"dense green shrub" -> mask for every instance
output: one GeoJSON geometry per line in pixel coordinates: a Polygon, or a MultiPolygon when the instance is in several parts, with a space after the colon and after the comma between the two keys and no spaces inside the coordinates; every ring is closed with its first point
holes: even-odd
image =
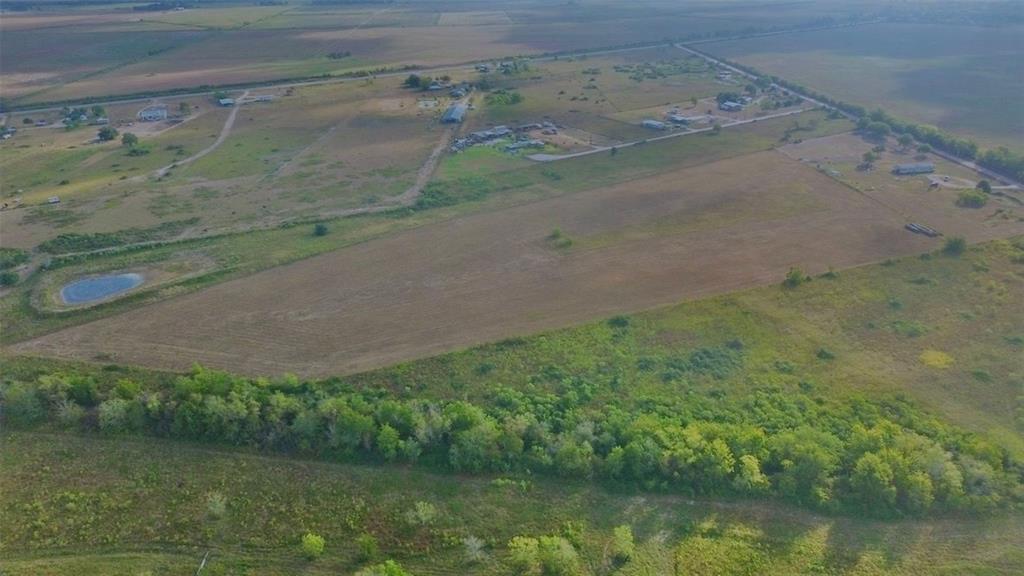
{"type": "Polygon", "coordinates": [[[104,233],[65,233],[39,244],[39,250],[51,254],[63,254],[98,250],[138,243],[165,240],[200,222],[198,218],[190,218],[182,220],[166,222],[152,228],[130,228],[116,232],[104,233]]]}
{"type": "Polygon", "coordinates": [[[635,545],[633,532],[630,526],[626,525],[616,527],[613,531],[613,536],[611,544],[611,553],[616,562],[623,563],[631,559],[635,552],[635,545]]]}
{"type": "Polygon", "coordinates": [[[500,89],[488,94],[485,98],[485,102],[490,105],[514,105],[522,102],[524,98],[519,92],[500,89]]]}
{"type": "Polygon", "coordinates": [[[986,206],[989,197],[983,192],[979,190],[966,190],[960,192],[955,202],[956,206],[967,208],[980,208],[986,206]]]}
{"type": "Polygon", "coordinates": [[[320,557],[323,554],[325,546],[325,540],[323,537],[313,533],[306,533],[301,540],[301,549],[304,556],[308,559],[313,560],[320,557]]]}
{"type": "Polygon", "coordinates": [[[28,262],[30,257],[28,252],[24,250],[13,248],[0,247],[0,270],[8,270],[28,262]]]}
{"type": "Polygon", "coordinates": [[[948,237],[945,242],[942,250],[944,254],[952,256],[960,256],[966,249],[967,245],[966,240],[962,237],[948,237]]]}
{"type": "Polygon", "coordinates": [[[789,270],[782,284],[787,288],[795,288],[811,279],[801,269],[793,267],[789,270]]]}
{"type": "Polygon", "coordinates": [[[0,286],[5,287],[16,285],[19,282],[20,278],[19,274],[16,272],[7,270],[7,271],[0,272],[0,286]]]}

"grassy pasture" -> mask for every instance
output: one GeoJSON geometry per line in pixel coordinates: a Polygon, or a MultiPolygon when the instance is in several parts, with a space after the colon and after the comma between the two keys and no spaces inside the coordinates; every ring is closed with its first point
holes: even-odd
{"type": "MultiPolygon", "coordinates": [[[[174,127],[138,123],[120,130],[136,133],[148,154],[134,158],[118,143],[82,144],[96,134],[93,126],[70,131],[51,128],[25,128],[0,148],[5,200],[15,196],[31,207],[3,213],[5,245],[29,247],[62,232],[111,232],[127,227],[151,227],[169,219],[200,217],[201,227],[215,230],[302,217],[329,215],[332,211],[374,204],[406,191],[443,132],[432,120],[433,113],[417,110],[415,96],[398,88],[398,78],[369,83],[358,82],[297,88],[290,93],[278,89],[275,102],[251,104],[239,109],[230,135],[219,147],[197,161],[174,168],[157,180],[155,170],[186,159],[216,142],[230,110],[214,106],[209,99],[190,99],[195,111],[184,123],[174,127]],[[61,206],[39,206],[52,194],[61,196],[61,206]]],[[[112,106],[109,111],[115,125],[132,119],[141,104],[112,106]]],[[[168,99],[170,110],[176,111],[177,100],[168,99]]]]}
{"type": "MultiPolygon", "coordinates": [[[[305,227],[278,229],[194,241],[183,244],[142,250],[128,255],[98,257],[70,269],[88,272],[115,269],[169,257],[178,250],[201,250],[219,263],[218,274],[148,296],[144,300],[161,299],[216,282],[343,247],[389,233],[474,212],[495,210],[561,194],[621,183],[637,178],[775,147],[790,125],[784,120],[773,120],[723,131],[718,137],[688,137],[622,150],[614,163],[599,155],[548,165],[540,165],[506,155],[477,164],[470,155],[445,156],[437,171],[437,180],[455,205],[398,217],[383,215],[332,221],[332,234],[313,240],[305,227]]],[[[114,302],[100,309],[53,317],[42,317],[33,311],[26,297],[33,289],[33,282],[28,282],[0,300],[4,313],[3,339],[13,341],[137,305],[139,300],[114,302]]],[[[252,186],[226,187],[224,191],[200,184],[167,194],[179,200],[170,206],[189,206],[206,219],[217,206],[222,217],[238,220],[243,214],[230,215],[230,211],[246,205],[262,211],[262,203],[288,202],[297,210],[304,205],[302,196],[258,196],[252,186]]],[[[346,168],[344,153],[329,145],[332,138],[368,141],[359,133],[339,129],[306,153],[298,153],[292,166],[281,170],[278,183],[287,187],[300,172],[319,170],[327,179],[346,168]]],[[[151,218],[148,195],[140,195],[136,202],[131,196],[109,210],[96,213],[113,216],[119,213],[117,206],[132,210],[133,218],[151,218]]],[[[21,245],[30,246],[55,234],[50,221],[31,225],[17,224],[15,231],[31,230],[21,245]]],[[[815,130],[807,135],[846,131],[851,125],[843,121],[821,121],[815,130]]],[[[71,219],[61,231],[75,231],[79,210],[68,211],[65,205],[55,215],[71,214],[71,219]]],[[[189,216],[184,211],[165,212],[165,219],[178,220],[189,216]]],[[[22,217],[32,212],[20,210],[0,213],[0,217],[22,217]]],[[[379,161],[393,156],[375,152],[379,161]]],[[[133,220],[135,227],[147,221],[133,220]]],[[[326,118],[335,112],[325,109],[326,118]]],[[[824,118],[814,112],[809,117],[824,118]]],[[[115,228],[125,227],[122,220],[115,228]]]]}
{"type": "Polygon", "coordinates": [[[205,573],[267,575],[352,573],[362,562],[354,539],[368,532],[380,543],[380,557],[394,558],[414,574],[511,575],[504,544],[514,535],[562,533],[568,522],[581,523],[580,548],[586,574],[609,574],[612,568],[608,551],[613,526],[631,524],[638,547],[635,558],[614,573],[632,576],[736,573],[739,564],[787,574],[885,575],[1012,573],[1019,563],[1024,527],[1019,516],[886,522],[824,517],[753,502],[718,502],[610,492],[587,484],[530,480],[504,485],[487,477],[448,477],[395,467],[370,467],[270,458],[173,442],[6,432],[0,455],[6,473],[0,479],[0,507],[8,518],[15,513],[25,521],[6,525],[0,565],[10,575],[87,573],[192,575],[206,551],[211,551],[205,573]],[[325,556],[312,563],[301,557],[297,542],[307,529],[325,536],[325,556]],[[440,515],[432,525],[418,528],[405,519],[417,501],[433,503],[440,515]],[[486,559],[473,565],[465,560],[461,539],[472,534],[486,543],[486,559]],[[219,520],[208,516],[206,501],[214,493],[225,496],[228,510],[219,520]],[[694,554],[708,564],[690,566],[694,554]]]}
{"type": "Polygon", "coordinates": [[[1020,147],[1020,135],[1024,130],[1024,106],[1018,96],[1024,88],[1023,52],[1019,39],[1022,32],[1020,26],[983,27],[919,24],[877,24],[840,30],[821,31],[707,44],[709,51],[799,83],[839,99],[869,107],[881,107],[898,116],[972,137],[984,144],[1020,147]]]}

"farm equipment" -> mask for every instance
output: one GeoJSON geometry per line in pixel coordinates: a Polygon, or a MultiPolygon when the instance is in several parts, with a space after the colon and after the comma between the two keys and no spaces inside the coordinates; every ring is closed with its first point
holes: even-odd
{"type": "Polygon", "coordinates": [[[934,238],[935,237],[941,236],[941,233],[930,227],[923,225],[915,223],[909,223],[905,225],[906,229],[914,233],[923,235],[934,238]]]}

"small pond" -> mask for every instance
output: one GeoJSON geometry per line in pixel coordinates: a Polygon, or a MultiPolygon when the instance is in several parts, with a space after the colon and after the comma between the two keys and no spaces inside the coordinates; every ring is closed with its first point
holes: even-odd
{"type": "Polygon", "coordinates": [[[105,299],[117,294],[127,291],[140,285],[144,280],[143,275],[136,273],[123,273],[87,278],[75,281],[65,285],[60,292],[61,298],[65,304],[82,304],[105,299]]]}

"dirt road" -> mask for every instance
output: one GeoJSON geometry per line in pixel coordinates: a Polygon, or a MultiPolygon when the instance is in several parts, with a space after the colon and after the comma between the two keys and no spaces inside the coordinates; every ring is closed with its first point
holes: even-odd
{"type": "MultiPolygon", "coordinates": [[[[231,132],[241,104],[236,104],[232,109],[221,130],[217,138],[211,145],[204,149],[189,157],[166,166],[155,171],[154,176],[158,178],[163,177],[167,172],[173,168],[189,164],[207,155],[215,150],[227,139],[231,132]]],[[[236,102],[240,102],[249,95],[248,89],[240,97],[236,99],[236,102]]]]}

